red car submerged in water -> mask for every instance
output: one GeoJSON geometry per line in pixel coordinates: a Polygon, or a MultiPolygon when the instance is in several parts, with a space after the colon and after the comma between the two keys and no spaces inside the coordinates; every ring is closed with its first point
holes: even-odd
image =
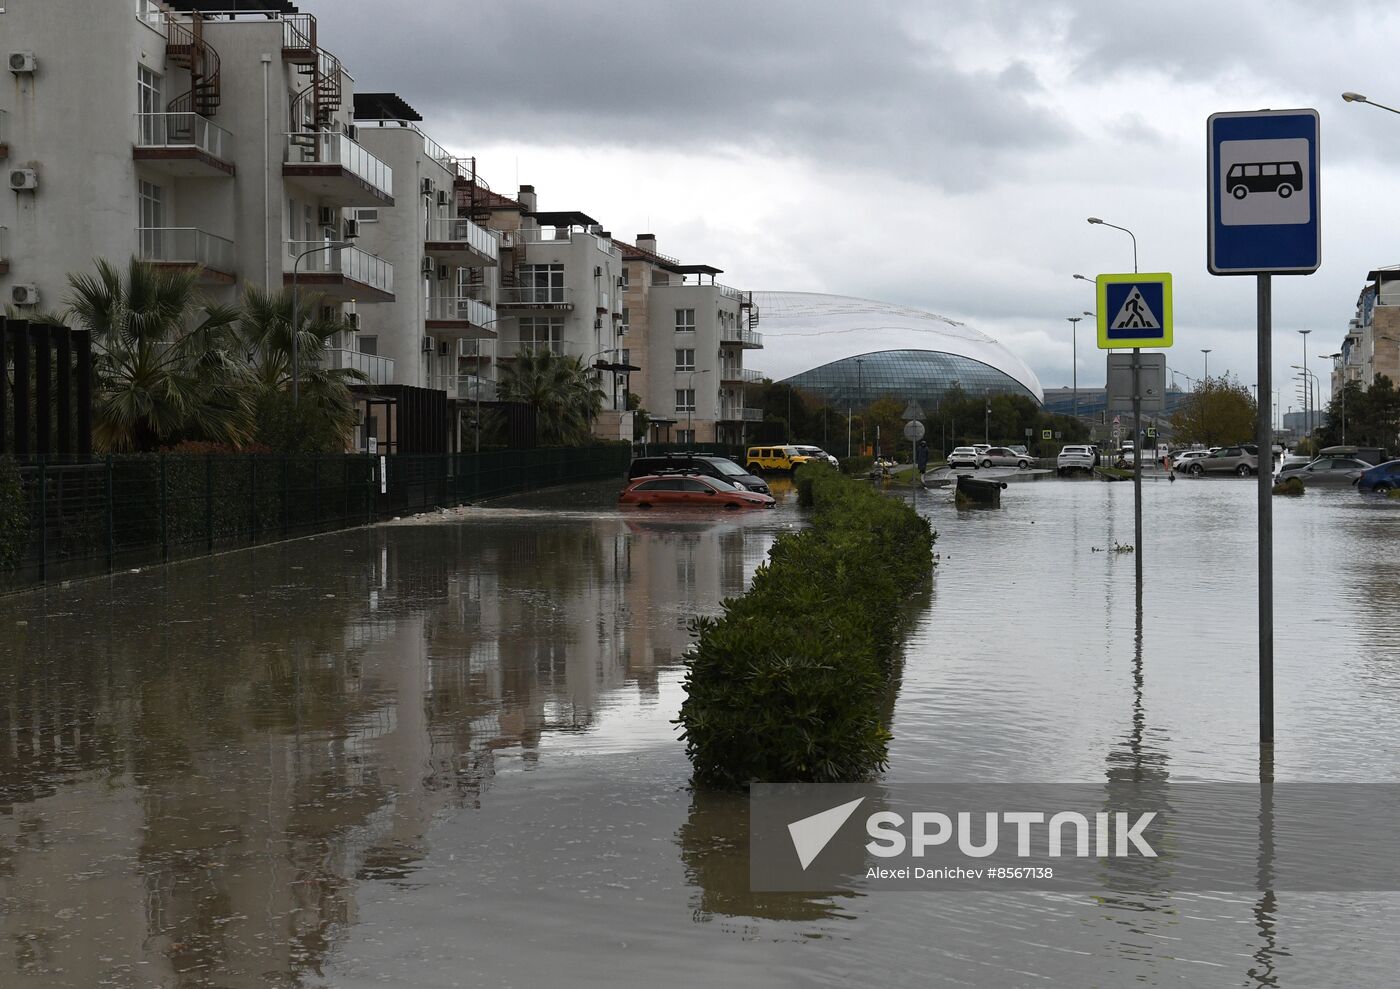
{"type": "Polygon", "coordinates": [[[633,479],[619,495],[619,504],[643,508],[675,506],[680,507],[720,507],[732,510],[744,508],[773,508],[777,501],[770,495],[750,491],[720,479],[703,475],[684,475],[670,474],[644,476],[633,479]]]}

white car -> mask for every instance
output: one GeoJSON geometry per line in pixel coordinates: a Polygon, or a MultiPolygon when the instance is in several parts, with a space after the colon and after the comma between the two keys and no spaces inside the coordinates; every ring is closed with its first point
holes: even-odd
{"type": "Polygon", "coordinates": [[[975,447],[963,446],[955,448],[949,455],[947,463],[950,468],[967,467],[976,468],[979,462],[978,453],[975,447]]]}
{"type": "Polygon", "coordinates": [[[817,447],[811,446],[796,446],[798,452],[815,460],[826,460],[831,466],[839,468],[839,462],[838,458],[817,447]]]}
{"type": "Polygon", "coordinates": [[[1062,448],[1057,458],[1057,472],[1063,475],[1075,470],[1093,471],[1094,463],[1094,452],[1092,447],[1087,445],[1067,445],[1062,448]]]}
{"type": "Polygon", "coordinates": [[[1210,456],[1212,451],[1202,449],[1200,450],[1183,450],[1171,455],[1172,470],[1189,473],[1190,466],[1193,462],[1210,456]]]}

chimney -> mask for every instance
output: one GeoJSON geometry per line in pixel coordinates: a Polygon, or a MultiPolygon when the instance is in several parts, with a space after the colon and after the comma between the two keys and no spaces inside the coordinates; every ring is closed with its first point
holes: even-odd
{"type": "Polygon", "coordinates": [[[526,211],[532,212],[537,209],[537,204],[535,189],[534,185],[520,185],[517,200],[525,207],[526,211]]]}
{"type": "Polygon", "coordinates": [[[656,235],[653,233],[642,233],[636,235],[636,246],[640,249],[656,254],[657,246],[656,235]]]}

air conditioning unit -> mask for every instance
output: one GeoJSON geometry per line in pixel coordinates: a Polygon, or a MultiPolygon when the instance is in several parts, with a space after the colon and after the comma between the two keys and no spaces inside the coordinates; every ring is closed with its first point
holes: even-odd
{"type": "Polygon", "coordinates": [[[359,237],[359,224],[357,220],[349,219],[343,223],[343,239],[348,241],[359,237]]]}
{"type": "Polygon", "coordinates": [[[434,274],[436,264],[434,258],[430,256],[425,256],[422,261],[421,270],[423,275],[430,277],[434,274]]]}
{"type": "Polygon", "coordinates": [[[616,284],[618,288],[625,288],[626,284],[624,279],[621,275],[616,278],[616,284]]]}
{"type": "Polygon", "coordinates": [[[430,178],[423,178],[421,184],[421,190],[423,195],[429,195],[433,193],[435,188],[433,180],[430,178]]]}
{"type": "Polygon", "coordinates": [[[331,207],[320,207],[318,213],[318,223],[323,227],[333,227],[337,225],[338,221],[337,211],[331,207]]]}
{"type": "Polygon", "coordinates": [[[443,280],[448,279],[451,275],[451,267],[445,263],[438,266],[438,277],[443,280]]]}
{"type": "Polygon", "coordinates": [[[421,349],[423,353],[431,353],[435,350],[434,339],[430,336],[424,336],[422,339],[422,344],[421,349]]]}
{"type": "Polygon", "coordinates": [[[345,127],[346,136],[353,140],[357,141],[359,135],[357,126],[353,124],[347,124],[345,127]]]}
{"type": "Polygon", "coordinates": [[[357,312],[348,312],[343,314],[346,325],[353,330],[358,330],[360,327],[359,317],[357,312]]]}
{"type": "Polygon", "coordinates": [[[600,316],[599,318],[595,318],[594,329],[601,329],[603,325],[603,321],[600,316]]]}
{"type": "Polygon", "coordinates": [[[36,190],[38,186],[38,174],[36,170],[28,168],[11,169],[9,176],[9,185],[12,190],[36,190]]]}
{"type": "Polygon", "coordinates": [[[437,205],[442,206],[448,206],[450,203],[450,194],[445,190],[441,190],[437,192],[437,205]]]}
{"type": "Polygon", "coordinates": [[[40,299],[38,287],[33,284],[18,284],[11,287],[11,302],[18,306],[38,306],[40,299]]]}
{"type": "Polygon", "coordinates": [[[449,356],[451,350],[449,341],[445,340],[438,343],[438,355],[444,357],[449,356]]]}
{"type": "Polygon", "coordinates": [[[37,68],[37,60],[35,54],[31,51],[11,52],[8,57],[9,68],[12,73],[19,74],[33,74],[37,68]]]}
{"type": "Polygon", "coordinates": [[[601,277],[603,273],[601,266],[595,266],[594,278],[601,277]]]}

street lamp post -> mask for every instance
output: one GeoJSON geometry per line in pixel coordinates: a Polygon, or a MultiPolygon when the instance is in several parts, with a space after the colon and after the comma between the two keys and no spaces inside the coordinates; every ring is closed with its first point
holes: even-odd
{"type": "Polygon", "coordinates": [[[1334,370],[1342,370],[1341,390],[1341,443],[1345,446],[1346,410],[1346,387],[1347,383],[1344,366],[1340,365],[1340,360],[1343,356],[1340,351],[1329,355],[1318,355],[1323,359],[1330,359],[1334,361],[1334,370]]]}
{"type": "Polygon", "coordinates": [[[862,402],[863,411],[862,422],[862,454],[863,456],[866,443],[866,418],[864,402],[863,381],[863,358],[856,358],[855,362],[857,366],[858,374],[858,379],[857,400],[862,402]]]}
{"type": "Polygon", "coordinates": [[[1209,379],[1208,368],[1208,356],[1212,349],[1213,348],[1202,348],[1201,351],[1204,356],[1204,362],[1202,382],[1203,384],[1207,383],[1209,379]]]}
{"type": "Polygon", "coordinates": [[[1315,405],[1314,392],[1314,382],[1318,383],[1316,391],[1320,391],[1320,381],[1315,373],[1309,371],[1305,366],[1291,365],[1292,369],[1299,370],[1303,378],[1304,420],[1304,434],[1310,437],[1312,420],[1308,410],[1315,405]]]}
{"type": "MultiPolygon", "coordinates": [[[[1135,564],[1138,593],[1142,593],[1143,569],[1143,536],[1141,471],[1143,455],[1140,362],[1141,348],[1134,347],[1132,351],[1133,355],[1132,370],[1133,384],[1134,444],[1134,492],[1135,564]]],[[[1132,241],[1134,274],[1138,272],[1138,254],[1135,234],[1128,228],[1109,223],[1097,217],[1088,217],[1087,222],[1092,225],[1103,225],[1128,234],[1132,241]]]]}
{"type": "Polygon", "coordinates": [[[1073,404],[1073,414],[1077,421],[1079,414],[1077,387],[1077,324],[1083,317],[1078,315],[1065,318],[1072,324],[1072,382],[1073,404]]]}
{"type": "Polygon", "coordinates": [[[299,404],[299,347],[298,272],[300,261],[306,256],[323,251],[338,250],[351,246],[348,240],[323,243],[300,253],[294,259],[291,290],[291,322],[292,394],[294,407],[299,404]]]}
{"type": "Polygon", "coordinates": [[[1375,102],[1360,94],[1352,92],[1343,92],[1340,97],[1347,102],[1365,103],[1390,112],[1400,114],[1400,110],[1375,102]]]}
{"type": "MultiPolygon", "coordinates": [[[[1313,418],[1311,405],[1305,401],[1304,419],[1305,431],[1307,435],[1311,436],[1313,418]]],[[[1309,329],[1303,329],[1298,331],[1303,338],[1303,363],[1302,368],[1304,372],[1306,383],[1307,367],[1307,359],[1306,355],[1307,345],[1307,335],[1312,331],[1309,329]]]]}

